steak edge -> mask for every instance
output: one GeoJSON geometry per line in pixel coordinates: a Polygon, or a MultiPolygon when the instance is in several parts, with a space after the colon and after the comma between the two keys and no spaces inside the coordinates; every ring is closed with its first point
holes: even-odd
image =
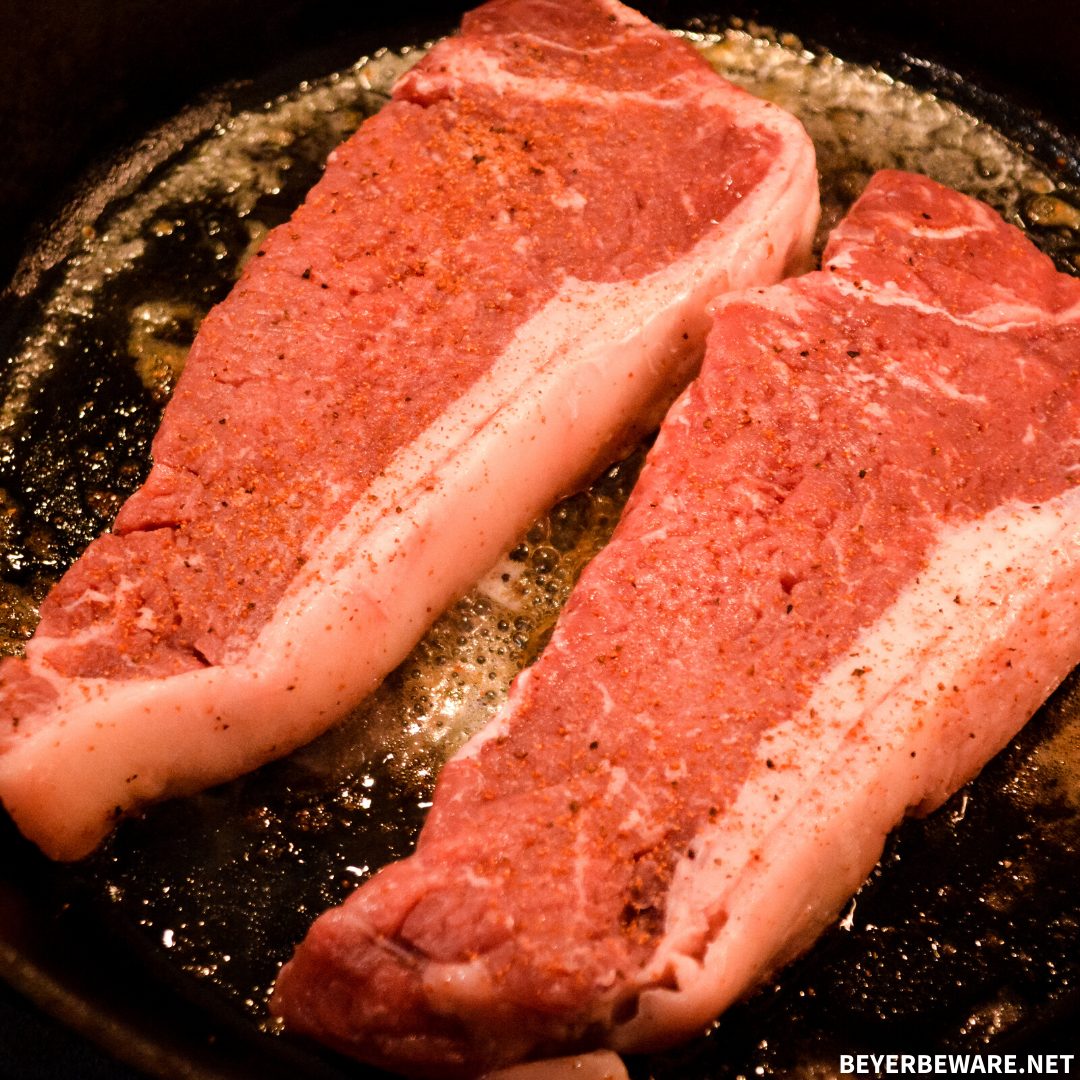
{"type": "Polygon", "coordinates": [[[308,741],[342,716],[401,660],[438,613],[483,573],[534,517],[652,426],[698,364],[707,326],[706,302],[717,291],[776,279],[805,262],[818,213],[813,149],[797,120],[722,81],[691,49],[629,9],[608,0],[496,0],[465,17],[461,34],[438,45],[396,86],[392,102],[333,154],[325,174],[292,220],[274,231],[226,300],[205,319],[153,447],[154,466],[145,485],[122,508],[113,531],[94,542],[47,599],[25,656],[0,666],[0,798],[20,829],[52,857],[69,859],[88,854],[119,818],[153,801],[231,778],[308,741]]]}
{"type": "Polygon", "coordinates": [[[418,1076],[466,1076],[518,1059],[601,1045],[632,1052],[661,1048],[693,1034],[813,942],[874,866],[887,834],[906,813],[932,810],[1003,746],[1080,658],[1080,493],[1074,487],[1080,467],[1080,287],[984,205],[915,175],[879,173],[828,243],[822,272],[719,299],[702,374],[671,409],[611,543],[586,568],[542,657],[516,681],[504,710],[445,767],[414,855],[387,867],[317,922],[280,975],[271,1008],[291,1028],[368,1061],[418,1076]]]}

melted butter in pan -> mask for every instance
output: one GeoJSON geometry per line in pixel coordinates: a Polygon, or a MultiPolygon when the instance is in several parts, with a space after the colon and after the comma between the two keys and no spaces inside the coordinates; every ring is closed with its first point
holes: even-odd
{"type": "MultiPolygon", "coordinates": [[[[168,967],[208,991],[215,1002],[265,1024],[265,1000],[277,970],[314,917],[382,865],[410,851],[442,762],[495,713],[513,676],[538,654],[581,568],[609,537],[641,464],[642,450],[537,522],[480,585],[441,618],[402,666],[344,724],[292,757],[201,796],[166,804],[122,826],[104,849],[79,869],[85,886],[168,967]]],[[[386,53],[223,121],[199,135],[85,228],[77,250],[37,287],[31,314],[4,372],[0,420],[0,652],[17,653],[32,630],[41,597],[146,475],[151,437],[203,314],[225,294],[265,232],[287,218],[317,177],[326,154],[383,101],[393,81],[422,52],[386,53]]],[[[767,990],[721,1019],[710,1036],[676,1052],[630,1063],[637,1077],[825,1076],[834,1073],[839,1052],[996,1046],[1023,1038],[1042,1018],[1076,1006],[1080,901],[1073,888],[1080,847],[1080,689],[1074,678],[982,776],[927,821],[906,823],[839,925],[767,990]]],[[[740,24],[721,34],[687,33],[722,74],[800,115],[817,145],[825,208],[820,243],[877,168],[918,170],[987,201],[1033,237],[1063,268],[1080,269],[1077,196],[1004,135],[950,104],[869,69],[805,51],[800,44],[740,24]]]]}

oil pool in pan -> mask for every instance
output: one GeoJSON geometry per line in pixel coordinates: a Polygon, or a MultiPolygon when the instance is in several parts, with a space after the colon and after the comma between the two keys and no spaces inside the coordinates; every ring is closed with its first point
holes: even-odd
{"type": "MultiPolygon", "coordinates": [[[[70,871],[87,897],[100,901],[156,957],[221,1008],[269,1031],[265,1003],[274,975],[314,916],[413,844],[440,763],[493,713],[514,674],[538,653],[578,571],[610,533],[640,465],[641,450],[535,524],[497,568],[437,623],[411,656],[345,724],[292,757],[204,795],[160,806],[123,826],[98,854],[70,871]]],[[[231,118],[189,142],[183,154],[149,170],[137,192],[106,212],[59,271],[40,279],[33,323],[6,371],[0,422],[0,650],[18,652],[43,594],[145,476],[150,438],[202,315],[224,294],[267,230],[285,219],[315,179],[328,151],[381,103],[394,79],[419,53],[383,54],[231,118]]],[[[837,927],[775,984],[725,1016],[709,1035],[680,1050],[629,1062],[634,1077],[826,1076],[834,1073],[840,1052],[1007,1048],[1049,1036],[1041,1025],[1078,1012],[1080,896],[1073,886],[1080,863],[1080,684],[1074,676],[1007,751],[934,817],[904,825],[837,927]]],[[[817,144],[824,196],[823,236],[878,167],[918,170],[987,201],[1030,233],[1066,269],[1080,272],[1080,216],[1075,195],[1020,147],[971,115],[869,69],[810,54],[794,41],[736,24],[720,34],[688,34],[723,74],[799,114],[817,144]]]]}

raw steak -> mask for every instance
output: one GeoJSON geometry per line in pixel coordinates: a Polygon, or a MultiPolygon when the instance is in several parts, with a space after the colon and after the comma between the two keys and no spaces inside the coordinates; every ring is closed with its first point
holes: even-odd
{"type": "Polygon", "coordinates": [[[817,213],[813,149],[797,120],[725,83],[686,45],[612,0],[497,0],[465,17],[461,35],[438,46],[397,86],[393,101],[333,155],[324,177],[292,220],[271,235],[230,296],[205,319],[156,441],[149,479],[49,596],[24,660],[5,661],[0,692],[0,797],[20,828],[54,858],[88,853],[118,818],[150,801],[233,777],[306,741],[338,719],[400,661],[440,609],[483,573],[537,514],[658,419],[701,359],[708,298],[718,290],[774,280],[806,260],[817,213]]]}
{"type": "Polygon", "coordinates": [[[612,542],[585,571],[542,658],[516,681],[504,711],[445,768],[415,855],[383,870],[338,908],[322,916],[281,973],[272,1007],[289,1026],[363,1059],[421,1076],[465,1075],[515,1058],[604,1043],[623,1050],[653,1049],[690,1035],[814,940],[873,867],[887,833],[906,812],[935,808],[1004,744],[1080,657],[1080,287],[985,206],[918,176],[879,174],[828,244],[822,272],[719,300],[703,372],[669,414],[612,542]]]}

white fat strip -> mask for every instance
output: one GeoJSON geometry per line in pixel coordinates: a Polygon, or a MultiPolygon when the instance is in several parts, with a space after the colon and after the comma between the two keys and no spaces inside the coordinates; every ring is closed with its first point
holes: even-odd
{"type": "MultiPolygon", "coordinates": [[[[594,846],[590,828],[585,820],[581,820],[574,836],[573,851],[573,872],[575,889],[581,910],[587,910],[589,899],[589,881],[596,876],[596,863],[594,846]]],[[[588,808],[582,808],[577,811],[583,818],[589,814],[588,808]]]]}
{"type": "Polygon", "coordinates": [[[552,77],[532,78],[512,73],[503,67],[501,56],[487,52],[478,43],[463,43],[439,65],[438,71],[415,69],[404,78],[421,94],[436,94],[441,86],[473,82],[497,93],[545,103],[570,102],[585,106],[624,109],[629,105],[643,105],[671,110],[684,109],[688,103],[704,103],[709,95],[698,79],[683,77],[656,85],[655,89],[678,84],[686,88],[686,93],[662,97],[654,92],[604,89],[597,86],[552,77]]]}
{"type": "Polygon", "coordinates": [[[1072,490],[1036,507],[1009,502],[978,521],[944,527],[923,571],[818,685],[804,710],[762,739],[757,762],[734,804],[695,837],[696,859],[679,862],[667,900],[665,937],[641,979],[643,991],[637,1016],[616,1029],[615,1047],[639,1050],[680,1031],[691,1033],[814,940],[862,882],[879,855],[887,832],[911,809],[931,809],[965,781],[1020,728],[1080,656],[1080,491],[1072,490]],[[668,972],[676,975],[677,989],[658,987],[668,972]],[[993,621],[976,616],[982,606],[993,604],[993,621]],[[1052,627],[1045,620],[1050,608],[1057,609],[1052,627]],[[709,919],[720,926],[709,938],[709,919]]]}
{"type": "MultiPolygon", "coordinates": [[[[896,213],[886,213],[879,210],[876,216],[890,223],[905,236],[933,240],[952,241],[983,233],[998,235],[1000,228],[1000,219],[987,205],[971,199],[963,208],[970,220],[957,225],[943,226],[934,224],[932,219],[924,216],[924,223],[913,221],[911,212],[908,208],[896,213]]],[[[864,247],[873,247],[875,243],[875,230],[868,228],[855,229],[844,224],[845,241],[864,247]]]]}
{"type": "MultiPolygon", "coordinates": [[[[624,110],[629,104],[680,111],[693,104],[704,109],[717,108],[730,112],[726,120],[733,125],[792,132],[791,116],[760,101],[755,109],[746,109],[745,93],[693,70],[653,84],[650,91],[607,90],[594,85],[550,77],[532,78],[507,71],[502,65],[502,57],[488,52],[477,42],[459,42],[453,53],[444,58],[437,72],[414,68],[402,79],[422,93],[436,93],[440,87],[457,82],[475,82],[497,92],[540,102],[573,102],[585,106],[624,110]],[[678,93],[661,93],[677,87],[678,93]]],[[[636,23],[636,14],[619,5],[619,18],[626,24],[636,23]]]]}
{"type": "MultiPolygon", "coordinates": [[[[979,219],[960,225],[939,227],[932,224],[913,224],[909,212],[891,215],[882,215],[890,221],[904,234],[913,238],[952,241],[983,233],[997,235],[1000,230],[1000,221],[990,213],[975,213],[979,219]]],[[[977,212],[983,209],[982,204],[973,201],[969,209],[977,212]]]]}
{"type": "Polygon", "coordinates": [[[825,264],[828,270],[832,271],[845,270],[849,269],[853,266],[855,250],[853,246],[827,259],[825,264]]]}
{"type": "Polygon", "coordinates": [[[991,334],[1007,334],[1019,329],[1036,325],[1065,325],[1080,320],[1080,304],[1058,312],[1034,305],[1028,305],[1017,302],[1000,302],[986,305],[963,316],[957,315],[938,305],[924,303],[903,290],[894,282],[887,282],[882,285],[867,281],[855,283],[835,276],[829,278],[829,284],[844,296],[886,307],[908,308],[927,315],[937,316],[959,326],[991,334]]]}
{"type": "MultiPolygon", "coordinates": [[[[82,595],[77,599],[68,605],[69,610],[76,609],[81,606],[88,603],[109,604],[113,602],[113,594],[107,594],[96,589],[91,588],[84,591],[82,595]]],[[[123,590],[126,579],[121,579],[117,587],[116,592],[118,593],[123,590]]]]}
{"type": "MultiPolygon", "coordinates": [[[[89,644],[102,637],[108,629],[108,623],[94,622],[78,632],[70,632],[61,637],[37,634],[26,646],[26,656],[31,670],[36,674],[49,679],[55,685],[60,685],[64,681],[47,662],[47,655],[54,648],[78,648],[89,644]]],[[[137,584],[127,577],[120,577],[111,594],[95,589],[88,589],[75,601],[68,605],[70,611],[88,603],[94,603],[112,607],[120,607],[126,595],[136,592],[137,584]]],[[[147,609],[140,607],[140,614],[147,609]]]]}
{"type": "Polygon", "coordinates": [[[902,387],[930,396],[942,396],[950,400],[976,404],[985,404],[989,401],[986,395],[965,393],[938,373],[928,372],[924,379],[914,375],[903,365],[896,361],[889,359],[882,365],[883,369],[902,387]]]}
{"type": "Polygon", "coordinates": [[[1066,325],[1080,320],[1080,304],[1060,311],[1053,311],[1035,304],[1025,304],[1018,301],[1001,301],[981,307],[970,314],[970,318],[989,327],[1003,326],[1009,329],[1018,329],[1037,324],[1066,325]]]}
{"type": "Polygon", "coordinates": [[[601,696],[603,715],[610,715],[614,710],[614,701],[603,680],[596,680],[594,684],[601,696]]]}

